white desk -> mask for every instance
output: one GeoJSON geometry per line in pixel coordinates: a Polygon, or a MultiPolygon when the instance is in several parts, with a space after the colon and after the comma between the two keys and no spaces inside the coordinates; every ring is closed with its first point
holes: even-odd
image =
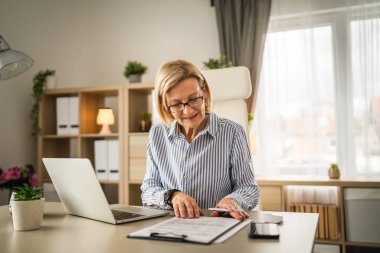
{"type": "MultiPolygon", "coordinates": [[[[313,247],[318,218],[318,214],[290,213],[284,213],[284,219],[280,229],[280,240],[254,240],[248,238],[249,225],[222,244],[202,245],[185,243],[132,239],[125,238],[127,234],[162,221],[171,216],[117,225],[113,225],[69,215],[66,215],[60,203],[46,203],[43,224],[39,230],[31,231],[14,231],[11,217],[8,211],[8,206],[0,206],[0,253],[41,253],[45,252],[58,253],[64,252],[77,253],[101,253],[105,252],[110,253],[131,252],[178,253],[195,252],[200,253],[204,252],[211,253],[215,252],[222,253],[266,252],[270,253],[275,252],[310,253],[313,247]]],[[[253,212],[249,215],[263,215],[259,212],[253,212]]]]}

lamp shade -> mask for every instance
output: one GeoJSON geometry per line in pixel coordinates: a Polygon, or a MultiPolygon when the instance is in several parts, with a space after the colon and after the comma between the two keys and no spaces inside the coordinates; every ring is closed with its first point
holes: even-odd
{"type": "Polygon", "coordinates": [[[0,80],[4,80],[18,75],[24,72],[28,69],[33,65],[34,61],[31,57],[24,53],[16,50],[12,50],[4,38],[0,34],[0,80]]]}
{"type": "Polygon", "coordinates": [[[111,108],[100,108],[97,115],[97,124],[101,125],[102,124],[106,124],[110,125],[114,124],[115,120],[114,121],[114,116],[111,108]]]}

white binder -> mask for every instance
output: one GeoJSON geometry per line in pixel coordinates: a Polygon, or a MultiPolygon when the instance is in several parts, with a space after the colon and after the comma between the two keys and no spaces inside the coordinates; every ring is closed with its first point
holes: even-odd
{"type": "Polygon", "coordinates": [[[119,180],[119,141],[117,140],[108,140],[107,143],[107,159],[108,179],[110,180],[119,180]]]}
{"type": "Polygon", "coordinates": [[[68,97],[58,97],[56,100],[56,105],[57,105],[56,109],[57,119],[57,135],[64,135],[69,134],[69,111],[68,113],[69,105],[69,101],[68,97]]]}
{"type": "Polygon", "coordinates": [[[69,97],[69,134],[74,135],[80,134],[79,133],[79,97],[75,96],[77,97],[69,97]]]}
{"type": "Polygon", "coordinates": [[[108,180],[107,165],[107,141],[105,140],[96,140],[95,142],[94,140],[95,162],[95,167],[97,178],[100,180],[108,180]]]}

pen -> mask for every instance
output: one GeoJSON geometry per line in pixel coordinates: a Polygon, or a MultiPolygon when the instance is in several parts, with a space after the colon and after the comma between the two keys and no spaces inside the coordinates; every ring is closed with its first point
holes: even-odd
{"type": "Polygon", "coordinates": [[[231,216],[228,210],[229,209],[221,208],[210,208],[207,210],[213,211],[217,211],[219,216],[222,217],[226,217],[230,218],[231,216]]]}
{"type": "Polygon", "coordinates": [[[229,212],[228,209],[222,208],[208,208],[208,210],[212,211],[225,212],[229,212]]]}

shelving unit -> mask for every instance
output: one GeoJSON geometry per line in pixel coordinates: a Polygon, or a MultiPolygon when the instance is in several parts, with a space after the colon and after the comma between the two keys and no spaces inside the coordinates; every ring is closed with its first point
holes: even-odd
{"type": "MultiPolygon", "coordinates": [[[[124,119],[123,106],[123,86],[115,86],[95,87],[91,87],[58,89],[48,90],[44,92],[40,105],[39,126],[41,131],[38,137],[37,158],[37,167],[39,178],[41,182],[51,182],[48,174],[42,162],[42,157],[53,157],[64,158],[68,157],[75,158],[89,158],[94,166],[94,140],[116,139],[119,140],[119,152],[123,155],[123,143],[124,137],[121,131],[124,119]],[[58,97],[71,97],[76,95],[79,99],[79,133],[72,135],[57,135],[57,107],[56,102],[58,97]],[[116,123],[111,128],[112,134],[106,135],[97,134],[100,130],[101,126],[96,124],[96,116],[100,107],[112,107],[114,114],[116,123]]],[[[103,188],[110,203],[116,203],[123,200],[123,185],[117,181],[102,180],[101,183],[103,188]]],[[[123,178],[124,166],[123,159],[121,154],[119,163],[120,174],[120,178],[123,178]]]]}
{"type": "Polygon", "coordinates": [[[346,234],[347,226],[347,222],[345,218],[345,211],[344,190],[350,188],[360,189],[361,188],[380,188],[380,182],[379,178],[344,178],[337,180],[331,180],[326,177],[293,177],[287,176],[289,177],[279,177],[257,178],[257,182],[260,187],[262,209],[265,211],[289,211],[286,207],[287,200],[286,197],[286,191],[288,186],[323,186],[336,187],[337,193],[337,200],[340,235],[339,240],[325,240],[317,239],[315,243],[322,244],[339,245],[341,253],[359,252],[361,247],[362,251],[366,247],[372,248],[365,252],[374,252],[380,250],[380,243],[372,243],[355,241],[355,242],[348,240],[346,234]],[[355,251],[354,248],[358,248],[359,251],[355,251]]]}
{"type": "Polygon", "coordinates": [[[125,143],[125,159],[127,173],[125,173],[125,185],[124,202],[133,205],[141,205],[141,192],[140,188],[146,169],[146,148],[148,137],[148,132],[140,132],[139,123],[139,113],[152,112],[151,94],[154,87],[154,83],[140,83],[136,84],[130,84],[125,87],[125,109],[128,123],[123,127],[126,134],[125,143]]]}

